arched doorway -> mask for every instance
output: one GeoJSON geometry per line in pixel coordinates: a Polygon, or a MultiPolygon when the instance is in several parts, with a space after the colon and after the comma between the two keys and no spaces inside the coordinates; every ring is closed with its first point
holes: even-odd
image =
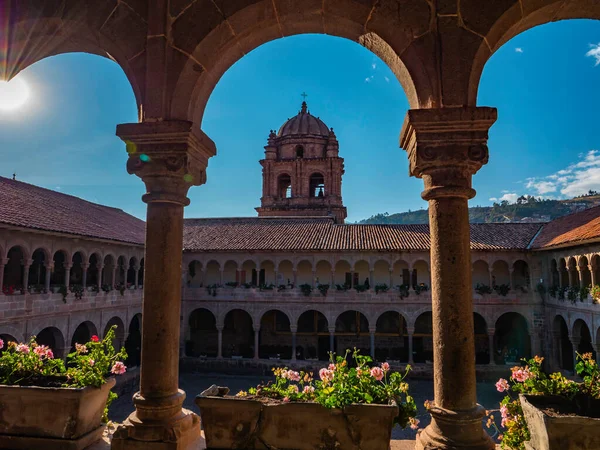
{"type": "Polygon", "coordinates": [[[433,331],[432,318],[432,312],[424,312],[416,318],[413,337],[413,359],[415,363],[433,363],[433,339],[432,335],[433,331]]]}
{"type": "Polygon", "coordinates": [[[141,348],[142,314],[136,314],[130,321],[128,333],[125,343],[125,348],[128,354],[127,365],[131,367],[139,366],[141,359],[141,348]]]}
{"type": "Polygon", "coordinates": [[[577,319],[573,325],[573,343],[576,347],[577,353],[581,354],[588,353],[595,353],[592,345],[591,333],[589,328],[585,321],[581,319],[577,319]]]}
{"type": "Polygon", "coordinates": [[[330,336],[328,326],[328,322],[326,318],[320,311],[313,310],[303,312],[298,319],[297,328],[297,347],[298,359],[306,359],[326,361],[329,360],[330,342],[330,336]]]}
{"type": "Polygon", "coordinates": [[[71,351],[75,351],[75,343],[84,344],[90,341],[91,337],[98,334],[96,327],[93,323],[89,321],[85,321],[78,326],[75,330],[72,337],[71,342],[71,351]]]}
{"type": "Polygon", "coordinates": [[[23,286],[24,282],[24,262],[26,257],[24,248],[17,246],[13,246],[8,253],[8,263],[4,265],[3,285],[2,287],[5,294],[21,293],[20,290],[28,286],[23,286]]]}
{"type": "Polygon", "coordinates": [[[32,292],[43,292],[45,287],[46,275],[46,270],[45,266],[47,262],[46,253],[43,249],[38,249],[33,252],[32,258],[32,263],[29,269],[28,284],[33,287],[34,291],[32,292]]]}
{"type": "Polygon", "coordinates": [[[259,341],[259,357],[266,359],[271,358],[292,359],[292,343],[290,321],[287,315],[281,311],[277,310],[270,310],[263,315],[261,319],[261,323],[259,341]]]}
{"type": "Polygon", "coordinates": [[[563,317],[559,315],[556,315],[553,321],[553,334],[554,342],[555,360],[559,369],[570,371],[573,371],[573,348],[569,336],[569,332],[567,324],[563,317]]]}
{"type": "Polygon", "coordinates": [[[210,357],[216,357],[218,352],[218,333],[216,325],[216,318],[212,312],[204,308],[199,308],[191,312],[189,319],[189,338],[185,343],[185,352],[186,356],[195,357],[205,356],[210,357]]]}
{"type": "Polygon", "coordinates": [[[369,324],[365,315],[359,311],[349,310],[340,314],[336,320],[335,332],[336,342],[336,346],[335,351],[338,356],[343,356],[346,351],[352,352],[354,348],[358,349],[362,355],[370,355],[370,341],[369,324]]]}
{"type": "Polygon", "coordinates": [[[522,358],[531,358],[531,346],[527,320],[521,314],[514,312],[509,312],[500,316],[496,322],[495,327],[495,347],[498,351],[497,364],[519,364],[522,358]]]}
{"type": "Polygon", "coordinates": [[[117,352],[121,349],[125,342],[125,327],[123,322],[120,317],[115,316],[110,319],[107,323],[104,330],[103,337],[107,334],[111,327],[116,326],[115,333],[115,337],[113,340],[113,346],[117,352]]]}
{"type": "Polygon", "coordinates": [[[490,347],[487,329],[487,325],[485,320],[479,313],[474,313],[474,324],[475,342],[476,364],[489,364],[490,360],[490,355],[493,350],[490,347]]]}
{"type": "Polygon", "coordinates": [[[52,327],[47,327],[42,330],[38,333],[36,337],[36,341],[38,344],[47,346],[52,349],[55,358],[63,358],[67,355],[64,354],[65,348],[65,341],[64,337],[62,333],[58,328],[52,327]]]}
{"type": "Polygon", "coordinates": [[[252,358],[254,355],[254,337],[253,322],[249,313],[240,309],[235,309],[228,312],[224,319],[224,326],[222,336],[222,351],[224,357],[234,357],[252,358]]]}
{"type": "Polygon", "coordinates": [[[408,361],[408,337],[406,320],[403,315],[395,311],[387,311],[380,315],[376,323],[375,352],[375,360],[380,361],[392,360],[406,362],[408,361]]]}

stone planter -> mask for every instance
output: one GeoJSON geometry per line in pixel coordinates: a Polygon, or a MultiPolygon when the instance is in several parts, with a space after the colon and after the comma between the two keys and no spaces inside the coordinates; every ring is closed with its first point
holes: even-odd
{"type": "Polygon", "coordinates": [[[115,385],[115,378],[111,376],[101,388],[64,388],[7,386],[0,385],[0,449],[80,450],[101,438],[104,428],[101,422],[102,415],[110,389],[115,385]]]}
{"type": "MultiPolygon", "coordinates": [[[[577,408],[574,402],[570,402],[560,397],[520,395],[520,400],[523,411],[532,440],[525,442],[526,450],[592,450],[600,449],[600,418],[589,417],[575,414],[577,408]],[[565,415],[548,415],[544,409],[552,409],[565,415]]],[[[600,415],[600,401],[591,407],[597,410],[595,415],[600,415]]]]}
{"type": "Polygon", "coordinates": [[[254,400],[231,397],[202,397],[198,396],[195,401],[199,408],[208,450],[237,449],[248,449],[263,450],[270,449],[311,450],[317,449],[370,450],[389,450],[393,421],[399,411],[397,405],[351,405],[343,409],[328,409],[316,403],[293,403],[267,404],[254,400]]]}

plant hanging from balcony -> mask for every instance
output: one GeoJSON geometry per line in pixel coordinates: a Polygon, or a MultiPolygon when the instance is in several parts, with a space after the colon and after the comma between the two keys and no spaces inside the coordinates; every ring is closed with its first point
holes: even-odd
{"type": "Polygon", "coordinates": [[[368,290],[368,286],[365,284],[358,284],[354,287],[356,291],[360,293],[368,290]]]}
{"type": "Polygon", "coordinates": [[[586,286],[582,286],[579,290],[579,298],[580,302],[584,302],[587,298],[590,292],[590,288],[586,286]]]}
{"type": "Polygon", "coordinates": [[[119,291],[121,296],[125,296],[124,295],[126,288],[125,284],[121,283],[119,283],[115,285],[115,289],[119,291]]]}
{"type": "Polygon", "coordinates": [[[375,293],[378,294],[381,292],[384,293],[388,291],[389,289],[388,285],[384,283],[385,284],[379,284],[375,285],[375,293]]]}
{"type": "Polygon", "coordinates": [[[505,297],[506,296],[507,296],[510,291],[510,285],[506,284],[502,284],[494,286],[494,290],[500,295],[505,297]]]}
{"type": "Polygon", "coordinates": [[[300,286],[301,292],[306,296],[310,296],[312,292],[313,289],[311,285],[306,283],[301,285],[300,286]]]}
{"type": "Polygon", "coordinates": [[[82,299],[84,292],[83,286],[81,285],[72,285],[70,288],[71,293],[73,293],[75,297],[75,299],[80,300],[82,299]]]}
{"type": "Polygon", "coordinates": [[[557,286],[553,286],[549,288],[548,289],[548,294],[553,298],[557,298],[558,293],[559,289],[559,287],[557,286]]]}
{"type": "Polygon", "coordinates": [[[216,284],[211,284],[213,285],[209,285],[206,287],[208,295],[213,295],[211,296],[216,297],[217,293],[217,289],[218,285],[216,284]]]}
{"type": "Polygon", "coordinates": [[[490,286],[483,284],[477,283],[475,290],[479,295],[492,294],[493,292],[492,288],[490,286]]]}
{"type": "Polygon", "coordinates": [[[590,287],[590,294],[593,300],[594,305],[595,304],[599,304],[600,302],[600,286],[596,285],[590,287]]]}
{"type": "Polygon", "coordinates": [[[422,283],[421,283],[414,287],[414,289],[416,294],[419,295],[420,295],[421,292],[425,292],[428,291],[428,288],[426,284],[422,283]]]}
{"type": "Polygon", "coordinates": [[[61,285],[58,290],[58,294],[59,292],[62,296],[62,299],[64,303],[66,303],[66,299],[68,295],[68,290],[66,285],[61,285]]]}
{"type": "Polygon", "coordinates": [[[319,284],[318,287],[318,289],[322,296],[326,296],[329,289],[329,284],[319,284]]]}
{"type": "Polygon", "coordinates": [[[410,285],[405,284],[397,286],[398,291],[399,289],[400,298],[403,299],[409,296],[410,295],[410,291],[409,286],[410,285]]]}
{"type": "Polygon", "coordinates": [[[560,287],[558,291],[558,300],[563,301],[565,300],[567,291],[569,289],[566,287],[560,287]]]}
{"type": "Polygon", "coordinates": [[[567,292],[567,297],[569,301],[574,304],[579,296],[579,288],[575,287],[570,287],[567,292]]]}
{"type": "Polygon", "coordinates": [[[109,284],[103,284],[101,287],[102,291],[106,293],[108,293],[112,290],[112,286],[109,284]]]}

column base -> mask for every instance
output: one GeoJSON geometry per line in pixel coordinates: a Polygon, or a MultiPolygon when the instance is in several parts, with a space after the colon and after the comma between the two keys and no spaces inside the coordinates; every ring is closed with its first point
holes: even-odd
{"type": "Polygon", "coordinates": [[[199,417],[194,413],[183,408],[181,416],[171,423],[142,422],[138,419],[135,412],[116,429],[112,439],[111,450],[200,450],[204,441],[201,434],[199,417]]]}
{"type": "Polygon", "coordinates": [[[447,410],[437,407],[433,407],[430,411],[432,418],[430,425],[418,433],[414,450],[495,450],[495,445],[491,438],[483,429],[482,420],[485,415],[485,409],[479,405],[471,411],[455,411],[447,410]]]}

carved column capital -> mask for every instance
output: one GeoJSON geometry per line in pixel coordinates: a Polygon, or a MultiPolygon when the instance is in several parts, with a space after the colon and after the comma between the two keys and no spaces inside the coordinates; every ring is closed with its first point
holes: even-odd
{"type": "Polygon", "coordinates": [[[190,202],[186,196],[189,188],[193,185],[200,185],[206,183],[206,170],[208,163],[208,159],[216,154],[215,144],[193,122],[172,120],[168,121],[121,124],[117,126],[117,135],[125,142],[129,158],[127,162],[127,171],[140,177],[146,185],[147,193],[141,198],[147,203],[159,202],[180,204],[186,206],[190,202]]]}
{"type": "Polygon", "coordinates": [[[423,109],[408,111],[403,124],[400,140],[400,146],[407,151],[410,164],[410,175],[424,179],[425,188],[421,196],[426,200],[442,197],[460,197],[471,198],[476,195],[471,186],[471,178],[488,160],[488,130],[497,118],[496,109],[487,107],[462,107],[458,108],[423,109]]]}

